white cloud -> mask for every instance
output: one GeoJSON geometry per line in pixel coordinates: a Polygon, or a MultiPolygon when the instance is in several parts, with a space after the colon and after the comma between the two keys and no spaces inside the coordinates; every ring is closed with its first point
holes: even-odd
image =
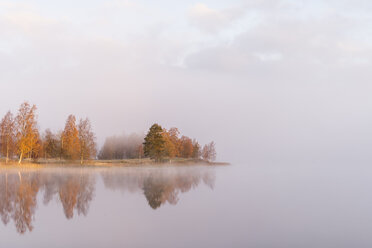
{"type": "MultiPolygon", "coordinates": [[[[372,106],[370,95],[372,75],[369,69],[372,57],[371,38],[369,17],[354,17],[358,11],[354,6],[352,17],[346,8],[340,8],[336,1],[330,3],[336,10],[319,11],[311,4],[292,6],[289,1],[281,5],[282,1],[260,0],[241,8],[232,5],[229,0],[215,8],[213,2],[193,5],[185,19],[186,3],[169,17],[167,7],[173,10],[179,7],[179,3],[157,2],[155,8],[146,2],[146,11],[138,10],[131,12],[131,2],[121,0],[122,8],[107,6],[103,10],[91,8],[89,14],[75,9],[68,22],[52,12],[14,7],[0,13],[0,92],[8,92],[1,97],[0,115],[10,108],[16,108],[21,101],[29,100],[39,106],[41,127],[61,128],[68,114],[87,115],[91,118],[101,141],[106,135],[128,131],[144,131],[151,122],[157,121],[167,126],[179,126],[188,135],[200,138],[202,143],[214,138],[224,158],[228,159],[229,152],[237,151],[247,144],[247,150],[278,151],[285,146],[281,142],[301,143],[300,137],[310,139],[320,133],[332,133],[334,127],[345,126],[352,120],[361,121],[351,126],[363,130],[362,122],[369,126],[372,121],[367,114],[372,106]],[[245,17],[253,13],[259,21],[251,23],[245,17]],[[106,21],[100,26],[95,18],[106,21]],[[197,28],[190,28],[189,21],[197,28]],[[219,132],[223,129],[231,132],[219,132]],[[240,32],[229,32],[233,29],[240,32]]],[[[331,138],[338,138],[336,133],[323,144],[332,146],[331,138]]],[[[354,139],[366,137],[359,130],[354,139]]]]}
{"type": "Polygon", "coordinates": [[[191,24],[205,32],[210,33],[215,33],[219,31],[224,28],[228,27],[231,23],[234,20],[241,16],[242,14],[241,10],[237,9],[229,9],[219,10],[208,7],[206,4],[201,3],[197,3],[190,9],[188,14],[189,20],[191,24]]]}

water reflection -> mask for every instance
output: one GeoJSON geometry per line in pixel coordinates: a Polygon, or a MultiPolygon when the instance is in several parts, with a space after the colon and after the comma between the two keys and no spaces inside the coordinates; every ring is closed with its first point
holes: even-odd
{"type": "Polygon", "coordinates": [[[215,181],[215,175],[213,169],[187,168],[143,168],[103,169],[48,169],[33,171],[4,170],[0,172],[0,213],[2,222],[6,225],[12,221],[15,226],[17,231],[22,234],[33,229],[33,223],[37,206],[37,199],[42,199],[44,205],[48,205],[54,199],[61,203],[65,217],[72,220],[74,214],[87,216],[89,207],[94,198],[95,190],[97,179],[101,178],[106,189],[113,190],[127,191],[133,193],[137,193],[144,194],[151,208],[156,209],[167,202],[172,205],[177,205],[181,193],[187,192],[192,189],[203,183],[213,189],[215,181]],[[38,197],[39,192],[42,197],[38,197]]]}
{"type": "Polygon", "coordinates": [[[119,189],[122,191],[137,192],[141,191],[145,196],[150,207],[156,209],[167,202],[172,205],[177,205],[179,198],[179,194],[187,192],[193,188],[196,188],[201,182],[213,189],[215,181],[215,175],[213,170],[209,169],[201,170],[203,169],[177,168],[170,168],[166,169],[151,169],[145,170],[141,169],[127,170],[122,170],[118,172],[112,171],[106,171],[101,173],[105,187],[112,189],[119,189]]]}

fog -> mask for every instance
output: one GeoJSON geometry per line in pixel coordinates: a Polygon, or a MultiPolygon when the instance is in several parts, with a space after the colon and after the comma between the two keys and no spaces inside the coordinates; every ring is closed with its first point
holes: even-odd
{"type": "Polygon", "coordinates": [[[15,111],[24,99],[38,106],[40,129],[61,130],[69,114],[90,118],[101,147],[106,137],[125,132],[145,133],[154,121],[166,127],[178,127],[181,132],[197,138],[202,145],[212,140],[216,142],[218,160],[235,162],[245,161],[249,164],[284,164],[371,163],[372,136],[371,127],[372,122],[371,73],[371,3],[367,1],[261,1],[158,1],[154,3],[143,1],[65,1],[56,3],[35,0],[31,1],[0,1],[0,114],[4,115],[8,109],[15,111]]]}
{"type": "Polygon", "coordinates": [[[34,170],[17,168],[0,170],[0,243],[1,247],[126,247],[199,247],[282,247],[371,247],[372,241],[370,233],[372,221],[370,189],[372,185],[370,178],[371,166],[334,164],[309,166],[294,164],[265,166],[245,163],[232,166],[162,166],[122,168],[48,168],[34,170]],[[242,174],[242,166],[247,173],[242,174]]]}

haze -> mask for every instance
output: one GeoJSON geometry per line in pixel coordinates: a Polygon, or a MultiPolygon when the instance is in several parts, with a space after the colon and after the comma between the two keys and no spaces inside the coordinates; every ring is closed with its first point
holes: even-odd
{"type": "Polygon", "coordinates": [[[167,128],[175,126],[185,135],[198,138],[202,145],[214,139],[217,145],[218,160],[275,163],[325,163],[330,161],[338,163],[371,163],[372,134],[371,59],[372,2],[366,0],[348,1],[282,1],[262,0],[240,1],[144,1],[114,0],[48,1],[42,0],[20,1],[0,1],[0,116],[10,109],[15,112],[20,104],[26,100],[38,106],[40,129],[61,130],[69,113],[90,118],[100,144],[110,135],[134,132],[145,132],[155,121],[167,128]]]}

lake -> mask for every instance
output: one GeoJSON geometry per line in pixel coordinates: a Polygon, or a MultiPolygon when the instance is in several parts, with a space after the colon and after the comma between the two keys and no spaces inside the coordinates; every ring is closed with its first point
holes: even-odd
{"type": "Polygon", "coordinates": [[[176,166],[117,168],[47,168],[36,170],[19,169],[0,170],[0,212],[2,224],[0,224],[0,247],[172,247],[359,247],[371,247],[372,241],[370,234],[372,227],[372,202],[369,190],[372,185],[368,167],[334,166],[260,166],[239,164],[230,166],[176,166]]]}

